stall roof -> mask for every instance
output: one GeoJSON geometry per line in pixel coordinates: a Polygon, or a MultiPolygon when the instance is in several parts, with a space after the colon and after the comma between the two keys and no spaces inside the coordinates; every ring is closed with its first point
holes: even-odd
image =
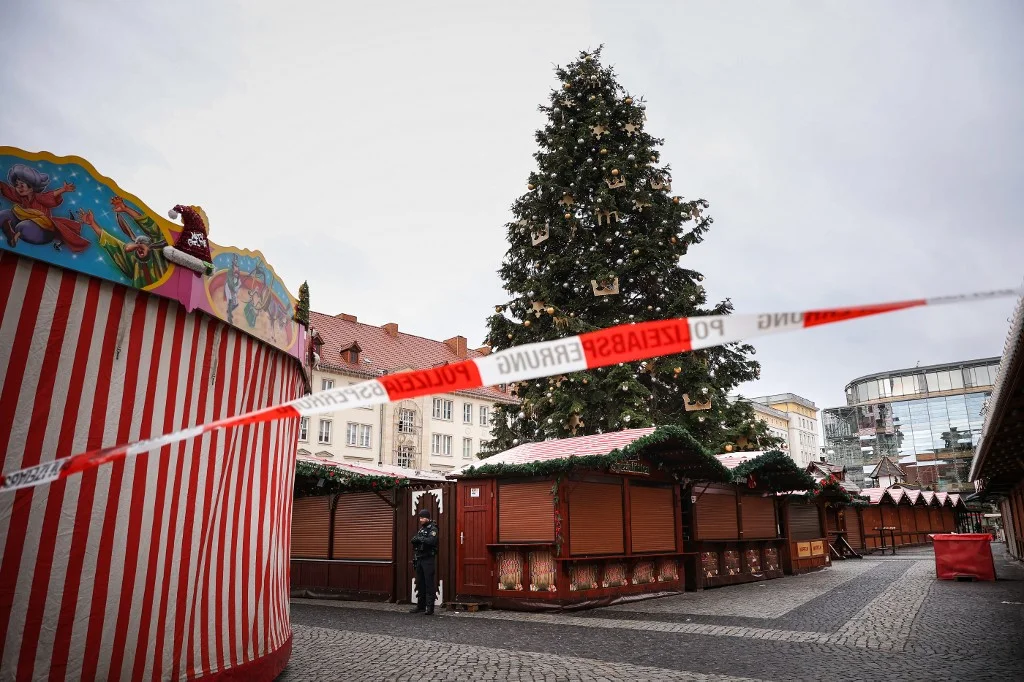
{"type": "Polygon", "coordinates": [[[754,484],[759,489],[777,492],[797,490],[811,490],[814,486],[814,478],[795,463],[791,457],[779,451],[768,451],[738,465],[734,472],[737,478],[747,479],[753,477],[754,484]]]}
{"type": "Polygon", "coordinates": [[[705,481],[728,482],[732,480],[729,471],[683,428],[675,426],[643,428],[524,444],[474,463],[468,464],[448,474],[448,478],[496,476],[517,476],[546,475],[577,469],[601,469],[627,458],[641,455],[657,462],[666,470],[688,479],[705,481]]]}
{"type": "Polygon", "coordinates": [[[334,467],[344,472],[364,476],[385,476],[400,479],[407,479],[411,481],[435,481],[442,482],[446,479],[442,473],[409,469],[387,465],[358,465],[346,462],[313,456],[298,455],[296,459],[299,461],[334,467]]]}

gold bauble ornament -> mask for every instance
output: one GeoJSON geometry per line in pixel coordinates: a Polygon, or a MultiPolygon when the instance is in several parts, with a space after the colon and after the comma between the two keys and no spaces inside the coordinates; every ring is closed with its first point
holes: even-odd
{"type": "Polygon", "coordinates": [[[634,249],[633,251],[633,255],[638,255],[640,254],[640,250],[638,249],[634,249]]]}
{"type": "Polygon", "coordinates": [[[731,444],[727,444],[724,448],[726,452],[731,452],[733,451],[733,447],[731,444]]]}
{"type": "Polygon", "coordinates": [[[617,169],[612,169],[611,171],[611,175],[614,176],[618,176],[620,173],[621,172],[617,169]]]}
{"type": "Polygon", "coordinates": [[[550,315],[553,315],[555,311],[555,308],[550,306],[546,308],[546,312],[550,315]]]}
{"type": "Polygon", "coordinates": [[[585,54],[584,61],[586,62],[590,62],[592,58],[591,55],[587,54],[586,56],[585,54]]]}
{"type": "Polygon", "coordinates": [[[681,373],[681,367],[675,367],[673,371],[677,374],[681,373]]]}
{"type": "Polygon", "coordinates": [[[680,203],[680,197],[677,196],[672,198],[673,203],[677,205],[680,203]]]}
{"type": "Polygon", "coordinates": [[[531,191],[535,189],[535,186],[531,183],[527,185],[528,190],[532,190],[531,191]]]}
{"type": "Polygon", "coordinates": [[[527,327],[531,326],[531,321],[527,320],[526,320],[523,322],[523,326],[527,327]]]}
{"type": "Polygon", "coordinates": [[[513,339],[513,334],[509,333],[508,332],[507,337],[509,340],[513,339]]]}
{"type": "Polygon", "coordinates": [[[677,243],[677,238],[673,236],[670,240],[673,244],[677,243]]]}
{"type": "Polygon", "coordinates": [[[587,378],[583,378],[582,381],[583,384],[588,384],[589,382],[587,378]]]}
{"type": "Polygon", "coordinates": [[[627,97],[624,99],[624,103],[628,105],[633,103],[633,99],[631,97],[627,97]]]}
{"type": "Polygon", "coordinates": [[[564,219],[566,220],[570,220],[572,217],[572,215],[568,213],[564,214],[564,219]]]}
{"type": "Polygon", "coordinates": [[[500,305],[496,305],[495,307],[495,311],[496,313],[500,313],[503,311],[503,307],[500,305]]]}
{"type": "Polygon", "coordinates": [[[606,155],[608,154],[608,150],[605,148],[601,148],[599,152],[602,155],[606,155]]]}
{"type": "Polygon", "coordinates": [[[567,82],[563,84],[563,88],[566,90],[572,89],[571,88],[571,84],[567,82]]]}

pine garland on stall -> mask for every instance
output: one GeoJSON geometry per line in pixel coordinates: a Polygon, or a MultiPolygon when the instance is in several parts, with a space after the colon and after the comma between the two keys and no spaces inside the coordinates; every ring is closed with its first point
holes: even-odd
{"type": "Polygon", "coordinates": [[[409,479],[399,477],[356,474],[338,468],[334,466],[299,460],[296,464],[294,496],[299,497],[326,495],[348,492],[359,492],[368,491],[383,492],[410,485],[409,479]]]}

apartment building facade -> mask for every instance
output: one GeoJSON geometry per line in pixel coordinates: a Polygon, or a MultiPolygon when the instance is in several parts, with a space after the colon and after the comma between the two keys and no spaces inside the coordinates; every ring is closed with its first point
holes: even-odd
{"type": "MultiPolygon", "coordinates": [[[[302,419],[299,431],[299,453],[354,463],[368,463],[444,473],[475,459],[483,442],[491,438],[491,416],[494,404],[518,402],[504,387],[489,387],[413,399],[373,407],[348,409],[302,419]]],[[[331,389],[394,373],[438,366],[488,354],[488,348],[468,349],[466,337],[458,336],[439,341],[401,332],[395,322],[379,326],[360,323],[355,315],[343,314],[333,316],[310,311],[310,330],[314,354],[312,378],[314,391],[331,389]]]]}

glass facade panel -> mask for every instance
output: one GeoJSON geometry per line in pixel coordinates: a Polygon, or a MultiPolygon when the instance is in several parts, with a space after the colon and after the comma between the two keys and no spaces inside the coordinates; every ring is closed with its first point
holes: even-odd
{"type": "Polygon", "coordinates": [[[823,437],[830,462],[847,466],[847,478],[862,487],[874,486],[878,482],[864,479],[882,456],[888,456],[905,468],[908,483],[935,490],[973,492],[973,486],[968,480],[970,463],[979,440],[983,423],[982,410],[998,367],[995,363],[964,367],[955,363],[932,371],[906,370],[902,374],[864,379],[849,385],[846,390],[847,407],[822,410],[823,437]]]}

